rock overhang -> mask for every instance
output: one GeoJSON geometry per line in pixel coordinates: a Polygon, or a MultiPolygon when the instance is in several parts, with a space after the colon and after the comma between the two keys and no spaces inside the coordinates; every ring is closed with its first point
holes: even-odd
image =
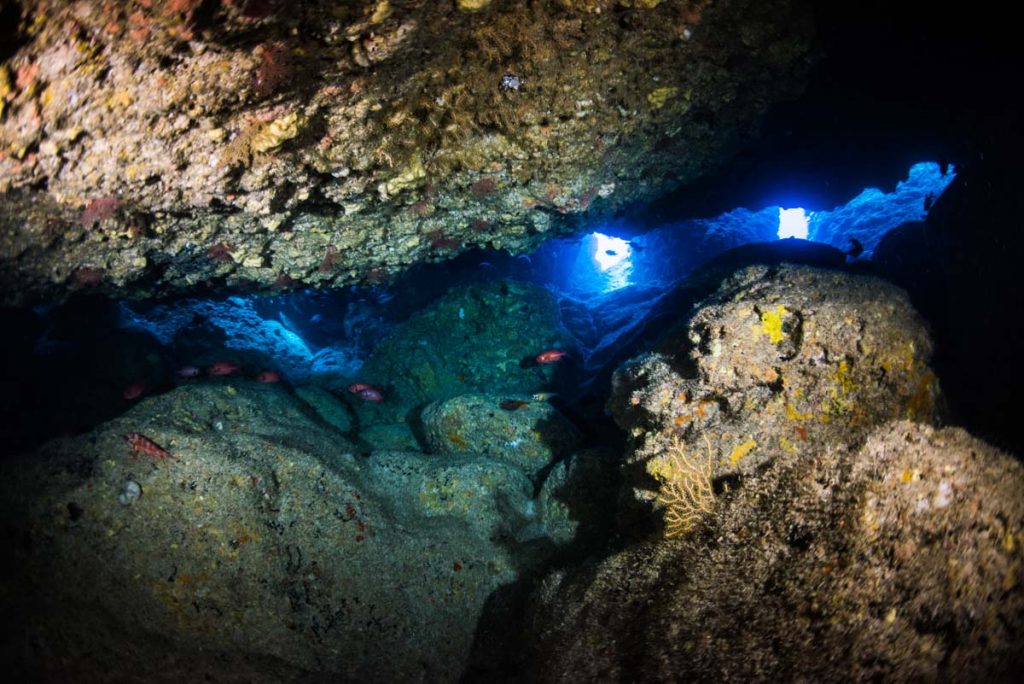
{"type": "Polygon", "coordinates": [[[41,1],[22,3],[17,46],[3,64],[0,175],[0,275],[8,303],[57,298],[81,289],[134,298],[202,291],[268,291],[382,282],[413,264],[441,260],[475,247],[523,253],[547,238],[652,199],[721,165],[753,130],[770,104],[800,92],[813,54],[811,19],[800,2],[631,2],[487,3],[470,13],[460,3],[366,2],[341,10],[312,2],[292,11],[278,3],[178,3],[165,10],[127,1],[90,6],[41,1]]]}

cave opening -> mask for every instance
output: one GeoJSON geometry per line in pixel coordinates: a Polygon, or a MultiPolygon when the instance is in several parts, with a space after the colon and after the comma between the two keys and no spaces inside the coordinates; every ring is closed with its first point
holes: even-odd
{"type": "Polygon", "coordinates": [[[0,267],[0,453],[0,534],[11,558],[3,567],[0,663],[18,681],[411,681],[1014,680],[1024,668],[1024,471],[1019,392],[1024,385],[1022,116],[1014,78],[1024,64],[1014,21],[989,7],[945,12],[892,2],[646,0],[285,3],[280,0],[70,3],[20,0],[0,4],[0,267]]]}
{"type": "MultiPolygon", "coordinates": [[[[727,252],[797,237],[831,250],[833,264],[847,262],[870,269],[875,248],[896,227],[921,221],[956,174],[934,162],[919,162],[889,192],[869,187],[841,206],[807,210],[777,206],[733,209],[718,216],[644,227],[620,218],[578,236],[553,238],[528,255],[476,251],[439,264],[422,265],[389,284],[331,290],[302,289],[279,295],[237,295],[219,298],[187,297],[163,301],[110,301],[95,297],[72,300],[62,305],[7,312],[10,327],[26,331],[20,349],[9,354],[8,372],[31,400],[12,413],[9,423],[23,429],[7,446],[8,452],[31,446],[57,434],[75,434],[130,409],[138,400],[196,382],[225,380],[214,368],[219,363],[237,366],[238,379],[277,378],[289,387],[323,386],[347,404],[345,410],[359,412],[364,404],[346,390],[357,383],[388,384],[393,375],[412,371],[401,363],[419,351],[401,345],[438,346],[430,375],[464,379],[404,398],[421,406],[467,391],[476,376],[502,390],[557,394],[555,401],[578,417],[582,425],[601,425],[613,368],[660,335],[668,324],[660,311],[687,289],[687,278],[727,252]],[[544,307],[550,305],[549,329],[524,348],[522,339],[502,337],[502,330],[517,323],[520,308],[544,307]],[[528,377],[506,382],[473,365],[481,347],[498,351],[501,362],[530,365],[528,377]],[[551,369],[530,359],[556,343],[567,358],[551,369]],[[413,326],[422,336],[414,340],[401,330],[413,326]],[[55,393],[47,389],[59,382],[64,389],[55,393]],[[501,351],[501,339],[515,348],[501,351]],[[455,320],[444,319],[449,308],[455,320]]],[[[387,398],[361,426],[405,420],[380,408],[398,397],[392,382],[387,398]]],[[[800,254],[767,256],[755,250],[748,259],[805,259],[800,254]]],[[[594,429],[599,433],[615,432],[611,425],[594,429]]],[[[490,386],[478,381],[477,392],[490,386]]],[[[480,363],[495,363],[488,355],[480,363]]]]}

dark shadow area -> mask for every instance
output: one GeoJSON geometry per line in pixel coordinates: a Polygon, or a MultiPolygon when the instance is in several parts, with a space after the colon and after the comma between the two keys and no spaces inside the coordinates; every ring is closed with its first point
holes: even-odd
{"type": "Polygon", "coordinates": [[[827,210],[848,201],[865,187],[892,188],[910,164],[927,159],[962,164],[999,150],[1020,128],[1020,94],[1006,80],[1024,67],[1024,53],[1020,50],[1014,21],[1001,6],[989,12],[939,12],[916,3],[897,4],[873,0],[863,3],[814,2],[821,58],[810,86],[801,98],[777,107],[765,119],[759,139],[718,172],[631,213],[635,221],[656,225],[675,221],[682,217],[714,216],[737,207],[758,208],[771,203],[827,210]]]}
{"type": "MultiPolygon", "coordinates": [[[[594,549],[613,546],[616,533],[621,524],[615,503],[619,495],[622,483],[616,449],[578,451],[571,459],[569,466],[570,477],[556,492],[556,497],[570,508],[570,517],[579,524],[573,542],[563,547],[556,547],[550,544],[527,556],[535,560],[519,567],[520,579],[502,587],[488,597],[479,620],[472,653],[462,678],[463,682],[507,682],[522,681],[524,660],[530,656],[524,648],[522,635],[530,630],[526,621],[530,595],[544,577],[559,569],[572,567],[575,572],[586,572],[586,567],[596,567],[597,560],[588,556],[594,549]]],[[[509,543],[510,548],[522,557],[523,546],[509,543]]]]}
{"type": "Polygon", "coordinates": [[[28,41],[22,33],[21,19],[23,12],[21,3],[12,1],[0,3],[0,62],[6,62],[28,41]]]}
{"type": "MultiPolygon", "coordinates": [[[[1024,178],[1018,155],[998,154],[966,166],[934,206],[925,222],[908,224],[889,233],[878,246],[873,264],[877,272],[905,288],[932,328],[935,345],[934,365],[950,410],[949,423],[963,426],[972,433],[1020,456],[1024,455],[1024,436],[1019,427],[1020,388],[1024,385],[1024,320],[1021,313],[1024,300],[1024,284],[1019,273],[1024,259],[1024,232],[1020,228],[1024,211],[1024,196],[1020,191],[1024,178]]],[[[1017,144],[1007,149],[1022,149],[1017,144]]]]}
{"type": "Polygon", "coordinates": [[[169,362],[158,343],[147,335],[118,329],[116,305],[106,299],[82,298],[69,305],[55,308],[45,316],[32,310],[5,310],[0,315],[4,332],[0,339],[3,346],[0,370],[0,421],[4,426],[4,438],[0,443],[0,454],[7,456],[29,449],[50,438],[80,434],[118,415],[132,405],[130,388],[136,385],[149,393],[170,387],[167,372],[169,362]]]}

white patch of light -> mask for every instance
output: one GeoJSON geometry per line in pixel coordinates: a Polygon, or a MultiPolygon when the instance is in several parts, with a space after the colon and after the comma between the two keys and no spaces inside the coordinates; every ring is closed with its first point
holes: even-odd
{"type": "Polygon", "coordinates": [[[594,258],[598,263],[602,272],[606,272],[616,265],[628,259],[630,255],[630,247],[628,242],[620,238],[613,237],[598,233],[594,233],[595,241],[595,251],[594,258]]]}
{"type": "Polygon", "coordinates": [[[620,238],[609,236],[596,232],[591,235],[594,239],[594,246],[593,258],[605,279],[602,290],[606,292],[622,288],[631,284],[629,279],[632,271],[631,255],[632,251],[628,241],[620,238]]]}
{"type": "Polygon", "coordinates": [[[784,209],[780,207],[779,212],[779,217],[778,238],[783,239],[790,238],[807,239],[809,218],[803,208],[784,209]]]}

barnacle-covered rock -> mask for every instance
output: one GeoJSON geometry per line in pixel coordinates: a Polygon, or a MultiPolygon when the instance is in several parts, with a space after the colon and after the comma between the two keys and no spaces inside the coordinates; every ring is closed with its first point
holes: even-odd
{"type": "MultiPolygon", "coordinates": [[[[522,636],[527,645],[522,679],[540,682],[582,682],[626,678],[637,681],[1010,681],[1024,668],[1024,586],[1020,581],[1024,552],[1024,470],[1017,460],[956,428],[938,429],[902,420],[873,430],[860,448],[849,449],[840,444],[818,450],[814,459],[777,463],[749,476],[725,497],[703,531],[678,542],[652,538],[589,566],[552,572],[534,593],[522,636]]],[[[489,664],[481,652],[474,675],[486,676],[489,664]]]]}
{"type": "MultiPolygon", "coordinates": [[[[939,413],[939,382],[929,366],[932,346],[926,327],[903,291],[880,279],[846,274],[841,271],[783,265],[746,267],[725,280],[716,293],[701,303],[686,323],[667,335],[652,352],[624,365],[616,374],[609,409],[634,440],[630,461],[641,464],[657,483],[672,481],[676,476],[669,448],[673,438],[680,439],[683,453],[703,458],[710,452],[714,478],[747,476],[775,460],[807,460],[831,444],[859,444],[873,428],[894,418],[933,422],[939,413]]],[[[638,483],[637,493],[646,500],[655,498],[647,484],[638,483]]]]}
{"type": "Polygon", "coordinates": [[[178,294],[201,287],[231,291],[380,282],[415,263],[440,260],[477,246],[523,253],[553,233],[573,231],[586,213],[600,219],[711,172],[732,154],[771,103],[799,92],[810,64],[811,21],[797,0],[593,0],[552,3],[361,0],[344,4],[267,2],[69,3],[59,0],[25,0],[5,8],[5,49],[0,67],[0,282],[5,302],[20,302],[85,289],[133,297],[178,294]],[[91,202],[117,197],[125,222],[93,227],[80,219],[91,202]]]}
{"type": "Polygon", "coordinates": [[[280,146],[286,141],[296,137],[303,122],[302,117],[296,112],[292,112],[272,121],[256,133],[251,140],[251,148],[253,152],[264,153],[280,146]]]}

